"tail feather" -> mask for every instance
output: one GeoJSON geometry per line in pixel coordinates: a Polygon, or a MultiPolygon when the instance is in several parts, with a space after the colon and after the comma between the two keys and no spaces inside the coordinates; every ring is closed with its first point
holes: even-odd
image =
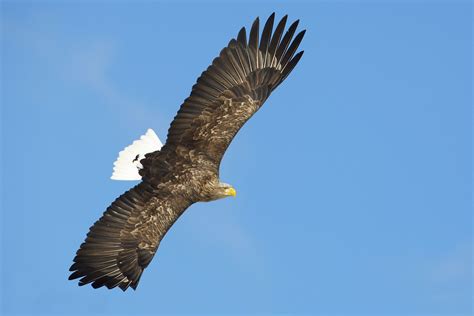
{"type": "Polygon", "coordinates": [[[146,133],[140,137],[140,139],[136,140],[130,145],[120,152],[118,157],[114,164],[113,173],[110,179],[117,180],[142,180],[139,171],[142,167],[140,162],[145,156],[145,154],[159,150],[164,146],[156,134],[152,129],[148,129],[146,133]]]}

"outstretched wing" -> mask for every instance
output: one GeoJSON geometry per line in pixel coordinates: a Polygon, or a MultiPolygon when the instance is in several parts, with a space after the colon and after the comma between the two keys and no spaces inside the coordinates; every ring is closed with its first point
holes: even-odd
{"type": "Polygon", "coordinates": [[[248,42],[245,28],[241,29],[236,39],[232,39],[229,44],[201,75],[192,89],[191,95],[185,100],[173,121],[168,132],[166,148],[182,146],[204,152],[218,165],[225,151],[235,135],[243,125],[262,105],[271,93],[290,73],[303,55],[303,51],[295,53],[306,31],[302,31],[293,38],[299,21],[294,22],[283,35],[287,19],[287,15],[283,17],[272,34],[274,19],[273,13],[266,22],[259,41],[259,18],[255,20],[252,26],[248,42]]]}
{"type": "Polygon", "coordinates": [[[69,276],[69,280],[79,278],[79,286],[91,283],[94,288],[105,286],[110,289],[118,286],[125,291],[129,286],[136,289],[143,271],[150,263],[162,239],[168,230],[190,204],[176,195],[159,193],[152,188],[148,183],[142,182],[115,200],[107,209],[99,220],[91,227],[86,239],[77,252],[74,262],[70,269],[73,273],[69,276]]]}

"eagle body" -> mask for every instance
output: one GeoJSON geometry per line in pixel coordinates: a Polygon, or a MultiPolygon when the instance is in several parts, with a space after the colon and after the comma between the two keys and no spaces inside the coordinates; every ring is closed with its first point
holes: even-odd
{"type": "MultiPolygon", "coordinates": [[[[266,21],[260,38],[258,17],[252,24],[248,41],[245,28],[241,29],[236,39],[232,39],[201,75],[192,89],[190,96],[184,101],[169,128],[166,143],[159,149],[145,155],[139,162],[139,176],[128,173],[124,175],[130,179],[141,178],[142,182],[120,196],[107,208],[103,215],[91,228],[76,254],[69,279],[80,278],[79,285],[91,284],[95,288],[105,286],[110,289],[118,287],[125,291],[129,287],[136,289],[143,272],[154,256],[162,239],[170,228],[189,206],[197,202],[206,202],[235,195],[235,188],[219,180],[219,168],[223,155],[240,128],[260,109],[271,93],[290,74],[304,52],[295,53],[306,31],[294,35],[299,21],[293,22],[284,33],[287,15],[281,19],[273,32],[274,13],[266,21]]],[[[146,134],[143,142],[157,136],[146,134]]],[[[124,157],[128,157],[129,152],[123,152],[124,157]]],[[[135,155],[134,162],[141,156],[135,155]]]]}

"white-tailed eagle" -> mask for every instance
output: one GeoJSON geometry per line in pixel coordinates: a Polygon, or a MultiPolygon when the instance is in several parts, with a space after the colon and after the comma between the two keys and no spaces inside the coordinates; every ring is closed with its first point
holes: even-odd
{"type": "Polygon", "coordinates": [[[201,75],[193,87],[190,95],[181,106],[169,129],[166,142],[163,146],[154,132],[150,130],[138,140],[121,152],[115,166],[112,178],[122,180],[141,180],[140,183],[116,199],[92,227],[74,258],[69,279],[80,278],[79,285],[91,283],[94,288],[105,286],[110,289],[118,287],[125,291],[129,287],[136,289],[143,272],[152,260],[163,237],[173,224],[188,207],[196,202],[209,201],[236,195],[235,188],[219,180],[219,168],[222,157],[235,135],[248,119],[257,112],[275,88],[284,81],[303,55],[303,51],[295,53],[305,33],[304,29],[294,37],[299,20],[292,23],[285,32],[287,16],[283,17],[273,31],[274,17],[273,13],[266,22],[259,39],[259,18],[254,21],[247,40],[245,27],[241,29],[236,39],[232,39],[201,75]]]}

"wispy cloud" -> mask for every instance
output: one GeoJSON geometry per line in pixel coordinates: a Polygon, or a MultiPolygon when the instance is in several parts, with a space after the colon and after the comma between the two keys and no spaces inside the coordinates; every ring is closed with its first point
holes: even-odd
{"type": "Polygon", "coordinates": [[[427,269],[429,277],[431,281],[440,284],[448,284],[460,282],[474,282],[473,273],[472,250],[470,246],[466,245],[459,245],[444,256],[436,259],[431,262],[428,269],[427,269]]]}
{"type": "Polygon", "coordinates": [[[146,129],[150,124],[160,120],[160,115],[156,111],[157,106],[150,106],[128,95],[119,87],[114,79],[110,74],[113,67],[120,67],[114,62],[117,52],[114,40],[93,35],[88,38],[83,37],[79,39],[74,37],[67,36],[58,30],[51,27],[35,27],[39,25],[49,25],[38,21],[47,21],[48,16],[40,13],[35,13],[31,19],[37,22],[28,24],[5,18],[2,22],[4,29],[3,34],[5,43],[11,42],[21,46],[31,54],[35,54],[47,64],[50,72],[56,75],[58,80],[62,80],[91,90],[101,99],[97,103],[109,107],[111,116],[115,115],[124,125],[139,125],[146,129]]]}
{"type": "Polygon", "coordinates": [[[259,248],[251,233],[247,231],[237,217],[233,213],[228,210],[224,212],[220,210],[216,212],[208,210],[207,215],[203,215],[194,217],[192,228],[194,230],[193,235],[200,239],[200,241],[221,248],[222,252],[232,257],[233,261],[245,268],[253,271],[257,274],[262,274],[264,270],[263,256],[259,252],[259,248]]]}

